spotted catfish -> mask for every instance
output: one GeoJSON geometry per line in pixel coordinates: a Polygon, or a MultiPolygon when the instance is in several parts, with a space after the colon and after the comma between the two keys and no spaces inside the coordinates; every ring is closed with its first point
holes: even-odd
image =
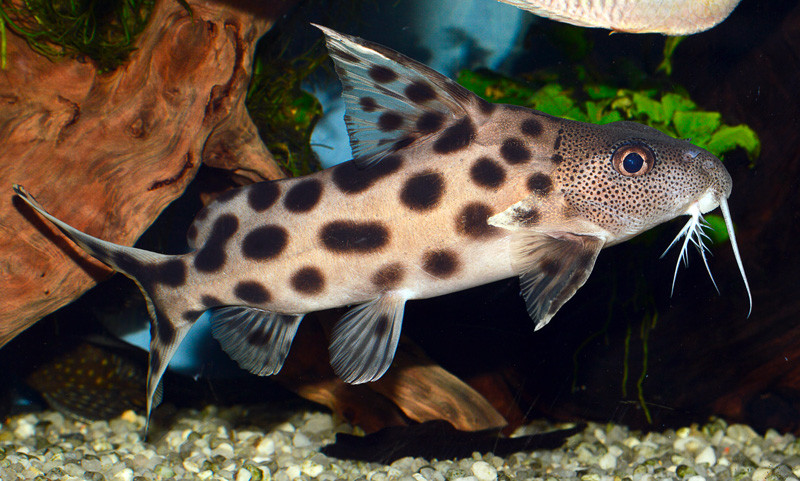
{"type": "Polygon", "coordinates": [[[199,213],[187,236],[193,252],[183,255],[163,255],[107,242],[79,232],[47,213],[22,186],[14,186],[17,194],[91,255],[135,280],[146,298],[152,320],[147,413],[153,408],[161,376],[183,337],[202,313],[211,309],[213,335],[240,366],[262,376],[279,372],[305,313],[341,306],[353,306],[332,330],[330,353],[333,370],[348,383],[361,383],[379,379],[393,362],[406,301],[436,296],[519,275],[521,290],[537,329],[543,327],[587,279],[602,248],[620,242],[679,215],[692,215],[685,238],[701,245],[700,216],[722,204],[726,218],[732,179],[717,158],[700,148],[636,123],[622,122],[601,126],[565,120],[525,108],[491,104],[427,67],[385,47],[321,27],[342,82],[354,160],[305,177],[255,184],[227,192],[199,213]]]}

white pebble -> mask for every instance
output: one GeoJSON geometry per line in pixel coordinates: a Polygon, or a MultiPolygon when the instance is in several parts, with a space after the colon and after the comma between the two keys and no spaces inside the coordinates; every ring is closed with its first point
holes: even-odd
{"type": "Polygon", "coordinates": [[[602,469],[607,470],[611,470],[616,468],[617,464],[617,458],[610,453],[607,453],[600,457],[598,462],[598,466],[602,469]]]}
{"type": "Polygon", "coordinates": [[[256,447],[257,453],[263,456],[268,456],[274,454],[275,450],[275,443],[273,439],[269,437],[264,437],[259,442],[256,447]]]}
{"type": "Polygon", "coordinates": [[[252,478],[252,474],[246,469],[242,468],[238,470],[238,471],[235,478],[235,481],[248,481],[252,478]]]}
{"type": "Polygon", "coordinates": [[[716,463],[716,455],[714,450],[712,446],[706,446],[698,455],[695,459],[695,464],[701,464],[705,463],[709,466],[714,466],[716,463]]]}
{"type": "Polygon", "coordinates": [[[702,476],[698,475],[693,475],[693,476],[688,477],[686,481],[706,481],[706,478],[702,476]]]}
{"type": "Polygon", "coordinates": [[[121,481],[132,481],[134,474],[133,470],[129,468],[124,468],[118,472],[114,475],[113,479],[121,481]]]}
{"type": "Polygon", "coordinates": [[[292,443],[294,447],[307,447],[311,446],[311,442],[307,436],[301,432],[298,432],[294,435],[292,443]]]}
{"type": "Polygon", "coordinates": [[[300,467],[296,465],[291,465],[293,466],[290,466],[285,469],[285,473],[288,477],[290,479],[294,479],[300,476],[301,475],[301,471],[300,467]]]}
{"type": "Polygon", "coordinates": [[[198,473],[200,467],[196,462],[191,459],[187,459],[182,462],[184,469],[185,469],[190,472],[194,473],[198,473]]]}
{"type": "Polygon", "coordinates": [[[497,479],[497,470],[491,465],[484,461],[476,461],[471,467],[472,472],[479,481],[493,481],[497,479]]]}
{"type": "Polygon", "coordinates": [[[18,426],[14,431],[14,435],[20,438],[25,439],[34,435],[35,433],[35,427],[31,424],[25,420],[21,420],[18,426]]]}
{"type": "Polygon", "coordinates": [[[764,481],[772,472],[773,471],[769,468],[765,468],[761,467],[763,468],[758,468],[753,472],[752,479],[754,481],[764,481]]]}
{"type": "Polygon", "coordinates": [[[334,424],[332,417],[329,415],[321,413],[315,413],[310,415],[302,429],[304,431],[308,433],[316,434],[333,430],[334,424]]]}
{"type": "Polygon", "coordinates": [[[302,473],[312,478],[319,476],[324,470],[323,466],[310,460],[305,460],[302,465],[301,468],[302,473]]]}
{"type": "Polygon", "coordinates": [[[231,444],[227,443],[222,443],[212,451],[212,455],[220,455],[226,458],[232,458],[234,455],[234,448],[231,444]]]}

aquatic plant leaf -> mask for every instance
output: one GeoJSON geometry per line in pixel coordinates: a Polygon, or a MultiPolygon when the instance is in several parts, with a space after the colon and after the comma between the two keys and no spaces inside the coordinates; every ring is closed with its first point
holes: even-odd
{"type": "Polygon", "coordinates": [[[672,72],[672,57],[676,48],[687,36],[670,36],[666,38],[663,50],[663,59],[656,71],[663,71],[668,76],[670,76],[672,72]]]}
{"type": "Polygon", "coordinates": [[[661,102],[664,113],[665,119],[670,121],[673,119],[675,112],[682,111],[694,110],[698,107],[692,100],[685,96],[675,93],[666,93],[661,98],[661,102]]]}
{"type": "Polygon", "coordinates": [[[666,120],[665,112],[662,103],[653,99],[646,95],[638,92],[632,94],[633,104],[633,113],[638,117],[645,114],[651,121],[660,123],[666,120]]]}
{"type": "Polygon", "coordinates": [[[591,100],[611,99],[615,98],[618,94],[619,90],[613,87],[605,85],[589,85],[584,87],[584,91],[588,96],[591,100]]]}
{"type": "Polygon", "coordinates": [[[717,112],[695,111],[676,111],[673,117],[673,122],[676,131],[679,136],[684,138],[691,139],[695,143],[701,142],[700,138],[708,138],[721,126],[721,115],[717,112]]]}
{"type": "Polygon", "coordinates": [[[713,244],[717,245],[729,241],[729,236],[724,219],[718,215],[706,215],[704,217],[707,223],[705,231],[713,244]]]}
{"type": "Polygon", "coordinates": [[[713,134],[706,147],[710,151],[720,157],[724,153],[739,147],[743,148],[747,153],[749,159],[753,160],[759,156],[761,145],[760,141],[756,133],[746,125],[741,124],[736,126],[723,126],[713,134]]]}
{"type": "Polygon", "coordinates": [[[538,109],[555,116],[563,117],[575,107],[575,102],[568,96],[563,88],[557,84],[547,84],[536,92],[531,99],[534,106],[538,109]]]}

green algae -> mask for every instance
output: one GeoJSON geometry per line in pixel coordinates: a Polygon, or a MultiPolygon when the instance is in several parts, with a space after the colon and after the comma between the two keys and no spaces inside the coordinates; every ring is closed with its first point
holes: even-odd
{"type": "Polygon", "coordinates": [[[135,48],[134,43],[136,38],[144,29],[155,2],[151,0],[106,1],[102,0],[21,0],[17,2],[0,2],[0,63],[3,69],[7,68],[6,34],[8,29],[25,39],[29,46],[36,51],[51,58],[70,56],[84,56],[95,62],[101,72],[113,70],[123,63],[135,48]]]}

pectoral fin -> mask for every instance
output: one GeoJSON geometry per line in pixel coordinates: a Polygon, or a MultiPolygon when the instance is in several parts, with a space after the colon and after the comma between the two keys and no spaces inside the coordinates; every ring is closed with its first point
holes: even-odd
{"type": "Polygon", "coordinates": [[[598,254],[604,244],[602,239],[592,236],[567,233],[543,233],[520,230],[515,232],[512,238],[512,264],[519,273],[520,277],[521,295],[525,298],[528,312],[536,324],[536,331],[545,326],[565,302],[569,300],[585,282],[591,272],[598,254]]]}

